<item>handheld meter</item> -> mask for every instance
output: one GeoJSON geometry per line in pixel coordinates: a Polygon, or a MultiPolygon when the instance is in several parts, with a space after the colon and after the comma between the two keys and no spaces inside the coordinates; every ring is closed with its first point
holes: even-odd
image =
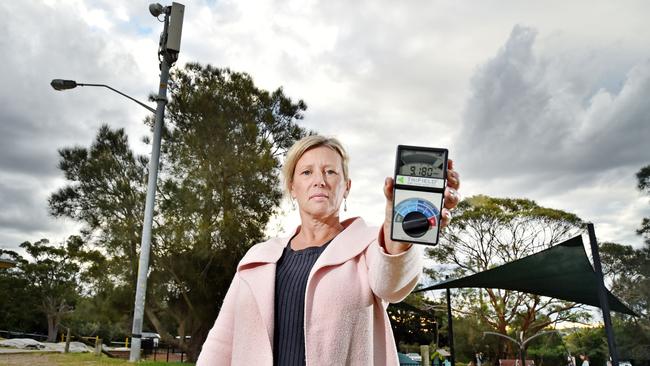
{"type": "Polygon", "coordinates": [[[448,149],[398,145],[395,169],[393,195],[393,216],[391,226],[391,239],[397,241],[429,245],[436,245],[438,242],[442,207],[444,202],[444,191],[446,186],[448,149]]]}

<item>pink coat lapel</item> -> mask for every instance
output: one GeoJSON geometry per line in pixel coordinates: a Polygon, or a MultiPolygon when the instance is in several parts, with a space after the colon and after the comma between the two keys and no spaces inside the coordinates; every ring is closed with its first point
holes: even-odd
{"type": "Polygon", "coordinates": [[[272,347],[274,328],[274,289],[276,264],[282,254],[283,249],[290,238],[277,238],[254,246],[241,260],[237,270],[238,274],[241,278],[249,287],[251,292],[257,303],[258,309],[267,331],[269,340],[272,347]]]}
{"type": "Polygon", "coordinates": [[[310,279],[320,269],[324,267],[336,265],[343,263],[360,254],[366,249],[371,241],[376,238],[377,229],[368,227],[365,223],[363,219],[359,217],[355,217],[341,222],[345,228],[328,246],[323,252],[316,262],[310,273],[310,279]]]}

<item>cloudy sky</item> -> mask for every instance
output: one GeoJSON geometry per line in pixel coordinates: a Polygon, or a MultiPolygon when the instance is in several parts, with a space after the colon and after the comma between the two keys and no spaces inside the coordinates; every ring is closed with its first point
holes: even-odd
{"type": "MultiPolygon", "coordinates": [[[[430,1],[250,0],[201,1],[187,0],[179,66],[190,60],[250,73],[259,86],[270,90],[282,86],[289,97],[305,100],[309,107],[302,126],[340,138],[350,150],[353,185],[346,215],[362,215],[371,223],[380,224],[383,212],[382,179],[392,173],[396,144],[447,147],[463,178],[462,194],[530,198],[545,206],[566,210],[595,223],[599,239],[640,246],[642,241],[633,232],[644,216],[650,216],[650,202],[635,189],[635,173],[650,162],[650,48],[649,1],[430,1]]],[[[19,243],[44,238],[59,242],[78,229],[74,222],[47,217],[46,198],[65,182],[57,167],[57,149],[75,145],[88,146],[101,123],[126,129],[136,152],[150,153],[140,139],[150,133],[142,123],[147,110],[103,88],[82,88],[59,93],[49,88],[50,79],[66,78],[89,83],[106,83],[144,101],[158,87],[157,41],[163,25],[150,15],[146,1],[26,1],[0,1],[0,44],[4,67],[0,100],[0,247],[15,249],[19,243]]],[[[299,220],[286,204],[284,213],[268,227],[270,236],[288,229],[299,220]]]]}

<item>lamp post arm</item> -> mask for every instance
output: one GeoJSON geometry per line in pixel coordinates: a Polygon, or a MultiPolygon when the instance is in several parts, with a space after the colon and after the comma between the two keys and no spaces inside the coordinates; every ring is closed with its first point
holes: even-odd
{"type": "Polygon", "coordinates": [[[153,108],[124,93],[107,85],[103,84],[98,84],[80,83],[75,84],[78,86],[87,86],[104,87],[113,91],[133,101],[155,114],[156,110],[153,108]]]}
{"type": "Polygon", "coordinates": [[[538,337],[539,336],[552,333],[559,333],[555,330],[551,330],[553,331],[548,331],[540,332],[530,337],[523,342],[522,345],[522,346],[526,347],[524,346],[527,344],[532,340],[538,337]]]}
{"type": "Polygon", "coordinates": [[[513,342],[521,348],[522,346],[522,344],[514,338],[511,337],[500,333],[486,331],[482,333],[485,337],[486,334],[493,335],[505,338],[513,342]]]}

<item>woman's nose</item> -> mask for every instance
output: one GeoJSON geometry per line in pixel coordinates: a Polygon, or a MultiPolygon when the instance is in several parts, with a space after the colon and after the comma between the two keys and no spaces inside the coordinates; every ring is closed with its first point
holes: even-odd
{"type": "Polygon", "coordinates": [[[325,176],[322,172],[318,172],[313,175],[314,177],[314,186],[317,186],[324,187],[326,183],[325,180],[325,176]]]}

